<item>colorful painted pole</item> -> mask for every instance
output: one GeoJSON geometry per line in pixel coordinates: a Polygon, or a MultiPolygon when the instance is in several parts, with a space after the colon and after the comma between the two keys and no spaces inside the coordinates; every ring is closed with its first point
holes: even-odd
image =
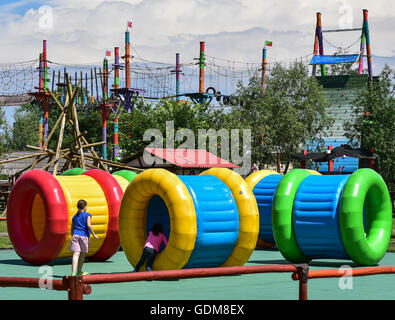
{"type": "MultiPolygon", "coordinates": [[[[46,87],[47,89],[49,79],[48,78],[47,54],[47,44],[46,40],[43,40],[43,52],[42,56],[43,60],[43,91],[46,92],[46,87]]],[[[44,141],[47,139],[48,135],[48,126],[49,108],[49,104],[48,104],[44,102],[41,107],[43,108],[43,116],[44,136],[44,141]]]]}
{"type": "Polygon", "coordinates": [[[65,105],[66,97],[66,79],[67,69],[65,66],[63,72],[64,81],[63,90],[62,101],[63,105],[65,105]]]}
{"type": "Polygon", "coordinates": [[[363,31],[362,32],[360,48],[360,56],[358,74],[362,74],[363,70],[363,57],[365,48],[366,38],[363,31]]]}
{"type": "Polygon", "coordinates": [[[108,98],[108,62],[107,58],[104,58],[103,63],[103,99],[106,101],[108,98]]]}
{"type": "MultiPolygon", "coordinates": [[[[318,38],[319,55],[324,55],[323,43],[322,32],[321,13],[319,12],[317,12],[317,20],[316,35],[318,38]]],[[[321,74],[322,76],[326,76],[326,69],[324,64],[321,64],[321,74]]]]}
{"type": "MultiPolygon", "coordinates": [[[[43,55],[44,54],[40,53],[39,58],[39,88],[38,86],[39,92],[44,92],[44,68],[43,55]]],[[[43,142],[43,130],[44,114],[42,110],[39,121],[38,135],[40,136],[38,138],[39,146],[41,149],[43,142]]]]}
{"type": "Polygon", "coordinates": [[[180,62],[179,53],[176,53],[176,67],[175,69],[170,71],[171,73],[175,73],[176,75],[176,101],[179,101],[180,99],[180,75],[182,72],[180,69],[180,62]]]}
{"type": "Polygon", "coordinates": [[[48,79],[48,74],[47,57],[47,44],[46,40],[43,40],[43,57],[42,55],[43,61],[43,83],[43,88],[45,89],[47,88],[47,84],[49,80],[48,79]]]}
{"type": "Polygon", "coordinates": [[[363,25],[363,31],[365,35],[366,39],[367,62],[368,66],[368,71],[369,79],[370,83],[373,79],[372,66],[371,52],[370,41],[369,31],[368,20],[368,11],[367,9],[363,9],[363,20],[364,18],[363,25]]]}
{"type": "MultiPolygon", "coordinates": [[[[313,54],[316,55],[318,54],[319,39],[317,31],[318,29],[318,12],[317,14],[317,18],[315,34],[314,41],[314,45],[313,54]]],[[[312,75],[315,76],[316,72],[316,65],[313,65],[312,70],[312,75]]]]}
{"type": "Polygon", "coordinates": [[[203,93],[204,91],[204,75],[205,57],[205,43],[206,42],[202,41],[200,43],[200,47],[199,66],[199,93],[203,93]]]}
{"type": "MultiPolygon", "coordinates": [[[[130,88],[130,45],[130,34],[128,28],[125,33],[125,56],[121,57],[125,59],[125,86],[126,88],[130,88]]],[[[130,112],[129,109],[128,112],[130,112]]]]}
{"type": "Polygon", "coordinates": [[[100,102],[99,89],[98,84],[98,80],[96,67],[94,67],[95,80],[96,90],[96,99],[98,103],[100,102]]]}
{"type": "MultiPolygon", "coordinates": [[[[118,114],[118,105],[116,105],[117,106],[114,106],[115,111],[116,111],[114,119],[114,140],[113,155],[114,161],[118,161],[119,160],[118,149],[118,125],[119,121],[118,114]]],[[[120,67],[119,58],[119,47],[115,47],[114,50],[115,63],[114,66],[114,78],[115,76],[114,83],[114,89],[118,89],[119,87],[119,71],[120,67]]]]}
{"type": "Polygon", "coordinates": [[[93,71],[92,69],[90,70],[91,76],[91,82],[90,80],[91,85],[91,89],[90,93],[91,97],[91,101],[90,106],[94,103],[94,84],[93,71]]]}
{"type": "Polygon", "coordinates": [[[266,47],[265,45],[262,51],[262,90],[261,92],[263,96],[265,92],[265,88],[266,84],[265,85],[266,77],[266,47]]]}
{"type": "Polygon", "coordinates": [[[85,113],[86,117],[87,117],[89,113],[89,110],[88,105],[89,107],[88,100],[88,75],[89,74],[85,73],[85,91],[83,95],[84,97],[84,105],[86,109],[86,115],[85,113]]]}
{"type": "Polygon", "coordinates": [[[106,135],[107,130],[108,108],[107,104],[108,94],[108,63],[107,58],[104,58],[103,63],[103,95],[103,100],[101,104],[102,112],[102,141],[106,142],[102,145],[102,158],[107,161],[107,142],[106,144],[107,138],[106,140],[107,133],[106,135]]]}

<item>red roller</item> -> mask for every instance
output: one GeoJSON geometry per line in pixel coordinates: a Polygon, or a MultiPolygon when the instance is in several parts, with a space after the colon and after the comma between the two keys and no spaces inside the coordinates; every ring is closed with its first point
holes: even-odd
{"type": "Polygon", "coordinates": [[[64,243],[68,227],[68,210],[66,201],[61,187],[59,183],[50,173],[40,170],[34,170],[25,173],[18,179],[10,194],[7,206],[7,225],[9,236],[17,254],[24,260],[33,264],[45,264],[56,258],[64,243]],[[36,193],[40,195],[46,210],[44,233],[39,241],[36,240],[33,230],[31,210],[36,193]]]}
{"type": "Polygon", "coordinates": [[[92,177],[101,187],[106,197],[109,215],[107,231],[105,239],[101,247],[93,256],[89,257],[89,260],[96,261],[104,261],[108,259],[118,251],[120,247],[120,241],[118,229],[118,220],[119,210],[123,194],[123,190],[114,177],[105,171],[97,169],[93,169],[82,173],[85,175],[92,177]]]}

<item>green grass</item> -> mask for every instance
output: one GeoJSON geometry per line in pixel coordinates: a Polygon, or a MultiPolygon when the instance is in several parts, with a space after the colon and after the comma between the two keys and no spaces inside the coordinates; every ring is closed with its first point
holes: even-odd
{"type": "MultiPolygon", "coordinates": [[[[0,237],[0,249],[9,248],[13,248],[13,247],[9,238],[10,237],[0,237]]],[[[0,221],[0,233],[4,233],[7,232],[7,225],[6,221],[0,221]]]]}
{"type": "Polygon", "coordinates": [[[8,232],[7,231],[7,225],[6,221],[1,220],[0,223],[0,233],[8,232]]]}

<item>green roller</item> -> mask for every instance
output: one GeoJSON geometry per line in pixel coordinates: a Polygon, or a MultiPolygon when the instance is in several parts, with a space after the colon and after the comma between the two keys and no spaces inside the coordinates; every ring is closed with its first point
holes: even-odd
{"type": "Polygon", "coordinates": [[[137,175],[138,174],[132,171],[126,170],[121,170],[116,172],[115,172],[111,175],[116,175],[120,176],[124,178],[129,182],[131,182],[137,175]]]}
{"type": "Polygon", "coordinates": [[[299,249],[293,226],[292,216],[294,200],[299,186],[304,179],[312,174],[312,173],[307,170],[301,169],[294,169],[288,173],[280,180],[275,193],[272,209],[272,221],[274,238],[278,248],[286,260],[296,263],[300,263],[309,262],[311,259],[304,255],[300,249],[299,249]]]}
{"type": "Polygon", "coordinates": [[[69,169],[63,172],[61,175],[65,176],[69,176],[80,175],[85,172],[87,171],[87,170],[80,168],[71,168],[73,169],[69,169]]]}
{"type": "Polygon", "coordinates": [[[341,236],[345,249],[352,260],[358,264],[363,265],[375,265],[383,258],[390,242],[392,227],[392,209],[390,196],[386,184],[380,175],[371,169],[359,169],[350,176],[344,188],[340,206],[340,213],[339,220],[341,236]],[[366,210],[366,224],[364,228],[362,216],[364,205],[366,210]]]}

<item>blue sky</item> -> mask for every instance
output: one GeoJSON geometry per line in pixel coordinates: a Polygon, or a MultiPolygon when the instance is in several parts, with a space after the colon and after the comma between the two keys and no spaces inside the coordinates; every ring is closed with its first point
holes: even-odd
{"type": "Polygon", "coordinates": [[[11,13],[17,15],[22,16],[30,9],[34,9],[36,10],[41,6],[45,4],[51,2],[47,0],[34,1],[26,0],[14,1],[16,0],[2,0],[0,4],[0,7],[1,11],[11,13]]]}

